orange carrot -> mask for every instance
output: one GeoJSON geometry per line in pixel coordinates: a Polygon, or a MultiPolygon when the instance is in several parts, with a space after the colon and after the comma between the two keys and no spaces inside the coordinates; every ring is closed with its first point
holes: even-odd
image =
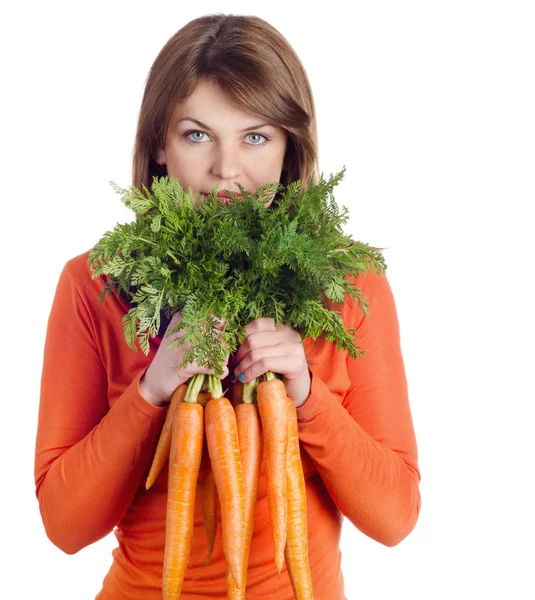
{"type": "Polygon", "coordinates": [[[200,500],[204,527],[207,537],[208,550],[205,565],[208,565],[213,551],[214,543],[217,530],[217,490],[214,475],[210,466],[205,472],[200,485],[200,500]]]}
{"type": "MultiPolygon", "coordinates": [[[[208,549],[205,564],[209,563],[213,551],[213,547],[217,530],[217,493],[206,442],[206,438],[204,438],[201,465],[199,476],[200,500],[203,519],[203,524],[207,538],[208,549]]],[[[210,391],[202,391],[198,394],[196,402],[204,407],[212,397],[210,391]]]]}
{"type": "Polygon", "coordinates": [[[242,402],[244,385],[242,382],[236,381],[230,385],[231,387],[229,397],[232,404],[234,408],[242,402]]]}
{"type": "Polygon", "coordinates": [[[259,383],[257,390],[257,400],[262,424],[264,444],[263,453],[266,476],[266,486],[274,546],[274,558],[277,571],[281,572],[284,561],[284,548],[286,543],[287,527],[287,484],[286,477],[288,430],[288,419],[287,398],[284,383],[271,372],[266,372],[266,381],[259,383]]]}
{"type": "Polygon", "coordinates": [[[305,480],[300,456],[296,408],[292,400],[287,398],[289,419],[288,428],[287,478],[288,510],[287,540],[285,550],[285,560],[296,600],[313,600],[312,583],[308,555],[308,542],[305,480]]]}
{"type": "Polygon", "coordinates": [[[172,430],[173,420],[178,404],[184,400],[188,385],[182,384],[177,387],[172,396],[164,424],[162,428],[149,473],[146,482],[146,487],[147,491],[151,487],[163,468],[168,459],[171,445],[172,430]]]}
{"type": "Polygon", "coordinates": [[[175,414],[169,461],[169,473],[166,530],[162,588],[164,600],[175,600],[179,597],[190,555],[194,525],[194,511],[196,486],[201,460],[204,429],[203,410],[202,405],[189,401],[186,395],[186,401],[178,404],[175,414]]]}
{"type": "Polygon", "coordinates": [[[251,542],[254,526],[254,522],[263,446],[261,423],[257,405],[252,402],[252,394],[259,381],[255,381],[244,384],[244,402],[236,405],[235,412],[237,424],[244,483],[245,497],[245,546],[243,568],[243,581],[240,589],[232,578],[227,577],[227,600],[243,600],[245,595],[247,572],[251,542]]]}
{"type": "Polygon", "coordinates": [[[211,393],[209,391],[207,392],[201,392],[198,394],[196,402],[202,406],[205,407],[207,403],[212,397],[211,393]]]}
{"type": "Polygon", "coordinates": [[[221,396],[221,381],[214,376],[208,375],[213,385],[211,389],[213,398],[207,403],[205,410],[205,426],[207,443],[220,504],[221,516],[223,551],[232,576],[239,588],[243,579],[243,561],[245,538],[245,506],[244,489],[236,419],[233,407],[228,399],[221,396]]]}

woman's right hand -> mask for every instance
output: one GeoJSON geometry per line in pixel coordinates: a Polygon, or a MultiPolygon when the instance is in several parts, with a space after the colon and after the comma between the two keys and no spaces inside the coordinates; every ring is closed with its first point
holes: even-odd
{"type": "MultiPolygon", "coordinates": [[[[164,406],[168,404],[175,389],[180,385],[186,382],[193,376],[200,373],[209,374],[214,374],[214,370],[199,366],[196,362],[189,363],[183,370],[171,368],[182,363],[184,356],[192,346],[188,341],[177,348],[167,349],[168,345],[174,340],[183,335],[183,329],[166,339],[165,335],[182,320],[182,314],[177,311],[173,315],[154,358],[140,381],[139,388],[141,395],[150,403],[156,406],[164,406]]],[[[228,355],[223,367],[223,373],[216,377],[223,379],[228,376],[229,371],[227,366],[229,359],[228,355]]],[[[221,320],[214,331],[222,332],[225,321],[221,320]]]]}

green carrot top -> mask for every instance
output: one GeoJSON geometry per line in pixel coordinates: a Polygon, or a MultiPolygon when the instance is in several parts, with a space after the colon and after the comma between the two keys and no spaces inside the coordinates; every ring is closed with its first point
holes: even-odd
{"type": "Polygon", "coordinates": [[[184,320],[169,333],[184,329],[184,334],[168,346],[177,347],[187,341],[192,344],[180,368],[194,361],[221,374],[224,360],[245,337],[244,326],[257,317],[273,317],[277,326],[286,323],[300,332],[303,338],[323,335],[355,358],[363,352],[356,344],[356,330],[344,328],[337,306],[348,297],[356,298],[365,314],[368,309],[366,299],[350,279],[366,271],[383,272],[386,266],[380,250],[352,239],[341,230],[349,217],[347,208],[339,209],[331,192],[345,173],[345,168],[326,182],[322,175],[318,184],[307,188],[298,180],[285,188],[280,184],[268,184],[250,195],[238,183],[243,199],[232,196],[233,204],[217,198],[215,188],[200,207],[196,204],[190,189],[186,194],[176,178],[154,178],[151,188],[122,190],[112,183],[123,203],[135,213],[137,219],[105,233],[88,254],[93,277],[106,276],[100,303],[114,290],[122,290],[134,305],[124,318],[125,341],[136,351],[136,339],[145,355],[149,350],[148,337],[157,335],[160,327],[160,310],[169,317],[179,309],[184,320]],[[219,340],[214,332],[215,316],[226,319],[225,328],[219,340]],[[265,200],[279,190],[283,194],[278,202],[266,207],[265,200]]]}

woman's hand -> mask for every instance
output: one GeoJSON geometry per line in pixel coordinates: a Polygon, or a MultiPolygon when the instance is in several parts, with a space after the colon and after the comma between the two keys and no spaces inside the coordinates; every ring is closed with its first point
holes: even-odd
{"type": "Polygon", "coordinates": [[[241,374],[245,375],[243,382],[249,382],[269,371],[283,375],[287,394],[293,401],[296,407],[302,406],[308,398],[310,393],[311,379],[300,334],[290,326],[284,324],[277,330],[273,318],[258,318],[245,325],[246,338],[239,348],[235,356],[234,381],[238,380],[241,374]]]}
{"type": "MultiPolygon", "coordinates": [[[[200,373],[209,374],[214,374],[214,369],[209,369],[205,367],[201,367],[194,361],[181,370],[171,368],[182,363],[184,356],[191,348],[191,344],[186,342],[178,348],[168,349],[167,346],[175,339],[184,335],[183,329],[166,339],[165,334],[183,320],[180,312],[175,312],[172,316],[161,343],[149,367],[140,381],[139,388],[141,394],[147,401],[156,406],[164,406],[168,404],[173,393],[180,384],[185,383],[196,374],[200,373]]],[[[223,380],[228,374],[228,367],[229,355],[223,365],[223,374],[216,376],[223,380]]],[[[225,320],[220,320],[215,330],[220,332],[224,329],[225,320]]],[[[218,338],[222,334],[218,333],[218,338]]]]}

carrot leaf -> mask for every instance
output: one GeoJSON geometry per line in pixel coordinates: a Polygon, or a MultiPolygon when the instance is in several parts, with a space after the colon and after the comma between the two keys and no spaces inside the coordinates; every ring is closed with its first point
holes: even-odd
{"type": "Polygon", "coordinates": [[[132,306],[123,319],[125,340],[132,349],[137,350],[136,341],[144,354],[149,352],[149,338],[157,335],[164,315],[168,320],[174,312],[181,311],[182,320],[168,335],[183,330],[183,334],[171,343],[170,348],[189,342],[190,346],[179,369],[194,361],[221,374],[225,359],[245,337],[244,326],[257,317],[272,317],[278,327],[285,323],[300,331],[302,338],[323,336],[355,359],[364,352],[357,345],[357,331],[343,326],[340,309],[348,298],[355,299],[365,315],[370,307],[358,285],[358,276],[369,271],[383,273],[386,266],[381,250],[353,239],[342,230],[349,217],[348,209],[337,205],[332,191],[345,174],[345,167],[326,181],[322,173],[318,184],[305,186],[300,180],[285,187],[281,184],[268,184],[250,194],[238,184],[243,198],[232,197],[231,203],[217,198],[215,188],[203,199],[195,199],[191,189],[186,192],[176,178],[154,177],[151,189],[122,189],[111,183],[123,202],[135,215],[135,220],[107,231],[89,252],[89,262],[93,278],[102,277],[101,305],[112,291],[124,294],[132,306]],[[225,329],[219,339],[214,332],[215,316],[226,319],[225,329]],[[265,201],[280,190],[280,197],[269,206],[265,201]]]}

